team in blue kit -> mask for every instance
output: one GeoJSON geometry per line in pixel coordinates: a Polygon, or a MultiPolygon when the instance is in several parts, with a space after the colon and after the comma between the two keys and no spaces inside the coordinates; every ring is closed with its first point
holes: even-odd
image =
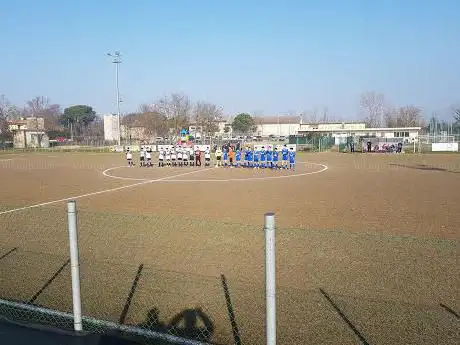
{"type": "Polygon", "coordinates": [[[277,148],[265,147],[263,146],[257,149],[252,149],[247,147],[242,150],[239,149],[234,152],[235,157],[234,161],[228,164],[228,153],[225,149],[223,153],[224,166],[260,169],[279,169],[294,170],[295,168],[296,154],[293,147],[289,148],[285,144],[281,150],[277,148]]]}

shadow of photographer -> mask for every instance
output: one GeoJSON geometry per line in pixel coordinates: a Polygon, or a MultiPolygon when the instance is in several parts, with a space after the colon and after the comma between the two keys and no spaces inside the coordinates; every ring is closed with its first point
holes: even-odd
{"type": "Polygon", "coordinates": [[[200,308],[186,309],[176,315],[167,323],[160,321],[159,312],[158,308],[153,308],[148,311],[146,319],[143,323],[139,324],[138,326],[152,331],[171,334],[176,336],[194,340],[208,342],[211,340],[214,330],[214,326],[210,318],[200,308]]]}

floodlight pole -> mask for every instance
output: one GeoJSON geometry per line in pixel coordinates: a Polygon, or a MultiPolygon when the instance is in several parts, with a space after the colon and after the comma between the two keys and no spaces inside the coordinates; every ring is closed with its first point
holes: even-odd
{"type": "Polygon", "coordinates": [[[113,62],[116,66],[116,97],[117,107],[118,137],[117,135],[118,146],[122,145],[121,144],[121,122],[120,111],[120,107],[121,99],[120,101],[119,82],[119,65],[122,61],[121,60],[121,55],[119,51],[114,52],[116,53],[107,53],[107,55],[113,57],[112,64],[113,62]]]}

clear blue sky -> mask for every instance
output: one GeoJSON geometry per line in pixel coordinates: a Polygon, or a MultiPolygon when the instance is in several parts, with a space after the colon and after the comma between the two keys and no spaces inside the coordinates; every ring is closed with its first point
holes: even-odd
{"type": "Polygon", "coordinates": [[[120,50],[124,56],[121,67],[120,82],[124,112],[134,111],[140,103],[153,103],[162,95],[179,91],[187,94],[194,100],[209,101],[223,106],[226,113],[257,111],[269,115],[327,107],[331,115],[355,120],[358,116],[360,94],[366,91],[380,91],[392,105],[416,104],[425,108],[426,112],[447,110],[451,104],[460,102],[460,0],[380,0],[266,1],[220,0],[111,0],[59,0],[0,0],[2,19],[0,23],[1,53],[0,76],[0,92],[19,105],[37,95],[43,95],[64,106],[75,104],[90,104],[98,113],[115,112],[114,68],[105,52],[120,50]]]}

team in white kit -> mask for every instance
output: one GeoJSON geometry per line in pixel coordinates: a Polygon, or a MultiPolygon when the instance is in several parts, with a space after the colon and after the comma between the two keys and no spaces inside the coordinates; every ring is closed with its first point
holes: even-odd
{"type": "MultiPolygon", "coordinates": [[[[177,147],[168,148],[170,147],[162,148],[158,151],[158,167],[186,167],[201,166],[201,159],[202,153],[198,148],[195,150],[191,147],[185,147],[177,146],[177,147]]],[[[139,167],[153,167],[152,158],[152,152],[150,148],[141,147],[139,155],[139,167]]],[[[205,167],[210,167],[211,153],[209,147],[204,150],[205,167]]],[[[135,166],[133,159],[133,154],[128,148],[126,152],[126,157],[129,167],[135,166]]]]}

